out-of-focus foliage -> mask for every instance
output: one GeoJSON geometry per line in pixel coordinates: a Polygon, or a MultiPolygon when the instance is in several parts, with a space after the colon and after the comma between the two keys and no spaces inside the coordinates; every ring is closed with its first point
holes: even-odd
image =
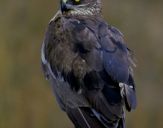
{"type": "MultiPolygon", "coordinates": [[[[40,61],[40,49],[41,45],[47,25],[50,19],[55,13],[59,6],[58,7],[59,0],[51,0],[47,1],[43,0],[0,0],[0,128],[72,128],[72,125],[65,114],[61,111],[56,103],[52,93],[51,87],[48,82],[44,78],[41,70],[40,61]]],[[[124,33],[124,37],[130,48],[134,50],[135,55],[137,62],[137,67],[135,70],[135,75],[137,87],[138,103],[138,109],[132,113],[127,114],[127,124],[129,128],[162,128],[163,126],[163,68],[163,0],[103,0],[103,14],[106,20],[111,24],[119,28],[124,33]]]]}

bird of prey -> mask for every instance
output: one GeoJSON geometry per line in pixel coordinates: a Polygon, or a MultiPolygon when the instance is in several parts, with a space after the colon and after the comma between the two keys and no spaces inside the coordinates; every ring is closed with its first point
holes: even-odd
{"type": "Polygon", "coordinates": [[[62,110],[66,112],[68,116],[73,123],[75,128],[125,128],[125,109],[130,111],[136,108],[136,95],[132,69],[134,65],[132,58],[132,51],[127,47],[125,42],[124,42],[122,33],[114,27],[108,24],[103,18],[101,12],[101,0],[60,0],[60,8],[56,14],[51,20],[48,26],[44,41],[42,45],[41,56],[43,70],[46,77],[50,82],[52,86],[58,103],[62,110]]]}

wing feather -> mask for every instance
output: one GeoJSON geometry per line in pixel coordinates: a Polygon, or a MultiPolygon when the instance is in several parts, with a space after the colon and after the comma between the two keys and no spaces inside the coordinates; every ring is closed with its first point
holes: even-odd
{"type": "Polygon", "coordinates": [[[47,78],[50,76],[50,80],[54,88],[54,91],[61,108],[66,111],[69,117],[77,128],[119,128],[125,128],[124,112],[123,107],[125,102],[126,107],[128,111],[136,107],[136,102],[135,85],[131,73],[131,59],[128,48],[124,42],[122,33],[117,29],[111,26],[109,26],[104,22],[100,20],[95,21],[87,19],[89,20],[72,19],[68,20],[66,19],[60,19],[59,25],[63,22],[62,27],[58,28],[57,27],[54,22],[57,22],[57,16],[50,22],[49,26],[44,43],[42,46],[41,54],[43,69],[47,78]],[[124,97],[121,96],[120,90],[119,83],[124,83],[124,97]],[[78,86],[80,91],[80,92],[72,89],[71,86],[78,86]],[[66,21],[64,24],[64,20],[66,21]]]}

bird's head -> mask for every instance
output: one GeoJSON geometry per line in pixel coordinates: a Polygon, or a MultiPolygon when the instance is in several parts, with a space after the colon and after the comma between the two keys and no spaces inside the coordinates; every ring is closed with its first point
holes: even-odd
{"type": "Polygon", "coordinates": [[[61,0],[61,10],[62,14],[68,15],[81,16],[79,15],[91,16],[96,15],[101,13],[101,0],[61,0]]]}

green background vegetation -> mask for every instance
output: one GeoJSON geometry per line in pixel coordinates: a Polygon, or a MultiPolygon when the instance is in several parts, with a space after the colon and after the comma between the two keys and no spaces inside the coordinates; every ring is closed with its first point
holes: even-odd
{"type": "MultiPolygon", "coordinates": [[[[55,13],[59,6],[58,7],[59,0],[0,0],[0,128],[72,128],[72,125],[65,114],[59,108],[55,101],[51,87],[48,82],[44,78],[41,70],[40,61],[40,49],[41,45],[47,25],[50,19],[55,13]]],[[[163,70],[163,0],[103,0],[103,14],[106,20],[111,24],[119,28],[124,33],[126,42],[128,42],[128,46],[133,49],[137,60],[137,67],[135,70],[135,77],[137,86],[138,104],[136,111],[127,114],[127,122],[128,128],[163,128],[163,70]]]]}

